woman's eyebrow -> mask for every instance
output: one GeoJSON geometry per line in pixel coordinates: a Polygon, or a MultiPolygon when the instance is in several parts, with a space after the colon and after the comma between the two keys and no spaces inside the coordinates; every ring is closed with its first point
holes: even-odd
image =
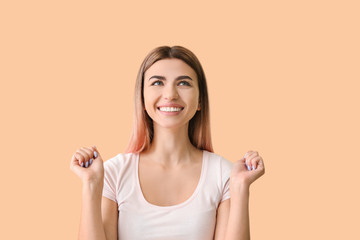
{"type": "MultiPolygon", "coordinates": [[[[179,80],[186,79],[193,80],[192,78],[186,75],[180,75],[182,76],[178,76],[175,80],[179,80]]],[[[160,80],[165,80],[167,79],[163,76],[155,75],[151,77],[150,76],[149,80],[153,78],[162,79],[160,80]]]]}

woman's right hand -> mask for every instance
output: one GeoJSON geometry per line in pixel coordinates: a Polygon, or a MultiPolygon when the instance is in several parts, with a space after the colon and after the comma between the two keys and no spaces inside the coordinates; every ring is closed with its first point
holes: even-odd
{"type": "Polygon", "coordinates": [[[81,179],[83,183],[98,183],[102,184],[104,180],[104,174],[103,161],[99,152],[95,146],[93,147],[82,147],[76,151],[72,157],[70,165],[70,169],[81,179]]]}

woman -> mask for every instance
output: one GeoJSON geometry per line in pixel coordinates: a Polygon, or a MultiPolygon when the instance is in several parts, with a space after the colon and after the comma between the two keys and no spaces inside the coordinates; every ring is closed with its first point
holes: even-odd
{"type": "Polygon", "coordinates": [[[221,239],[250,239],[248,205],[250,184],[264,173],[264,163],[257,151],[248,151],[242,159],[232,163],[213,152],[210,133],[208,94],[205,76],[200,63],[194,54],[187,49],[179,46],[170,47],[164,46],[157,48],[150,52],[141,65],[138,75],[135,90],[135,122],[133,132],[126,153],[117,155],[104,163],[96,147],[83,147],[75,152],[71,161],[71,168],[83,181],[83,195],[79,239],[122,239],[157,239],[184,239],[188,240],[221,239]]]}

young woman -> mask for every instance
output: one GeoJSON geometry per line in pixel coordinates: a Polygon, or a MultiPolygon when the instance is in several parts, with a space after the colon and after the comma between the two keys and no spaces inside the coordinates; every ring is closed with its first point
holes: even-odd
{"type": "Polygon", "coordinates": [[[186,48],[178,46],[171,47],[163,46],[155,49],[149,53],[143,62],[138,73],[135,90],[135,120],[133,132],[127,150],[103,163],[100,153],[96,147],[83,147],[77,150],[72,158],[70,168],[81,178],[83,185],[82,209],[79,234],[79,239],[114,240],[166,240],[208,240],[213,239],[220,240],[250,239],[248,204],[250,184],[265,173],[263,160],[256,151],[248,151],[242,159],[235,162],[234,164],[213,152],[210,133],[209,108],[207,86],[204,72],[196,56],[186,48]]]}

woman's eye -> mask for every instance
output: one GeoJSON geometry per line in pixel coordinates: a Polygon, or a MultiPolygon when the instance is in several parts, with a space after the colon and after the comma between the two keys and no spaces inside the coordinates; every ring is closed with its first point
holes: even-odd
{"type": "Polygon", "coordinates": [[[152,85],[157,86],[163,83],[160,81],[156,81],[151,84],[152,85]]]}
{"type": "Polygon", "coordinates": [[[178,84],[180,85],[191,86],[190,83],[189,83],[186,81],[182,81],[178,84]]]}

